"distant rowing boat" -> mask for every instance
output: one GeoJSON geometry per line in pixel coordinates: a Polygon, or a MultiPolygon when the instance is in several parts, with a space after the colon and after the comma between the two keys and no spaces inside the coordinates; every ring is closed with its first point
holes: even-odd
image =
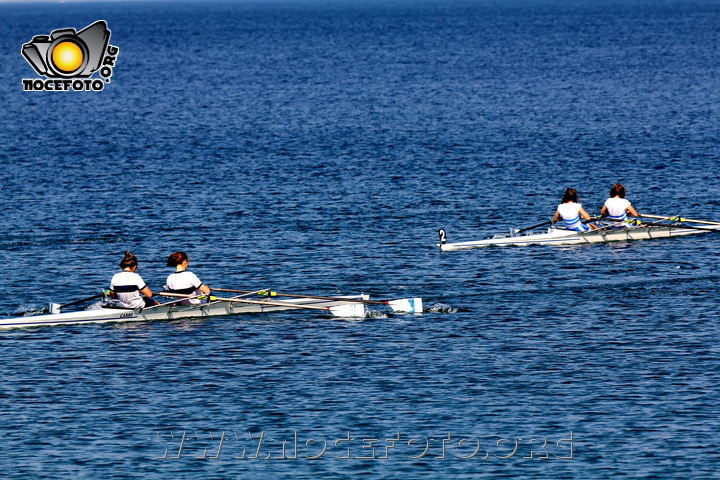
{"type": "MultiPolygon", "coordinates": [[[[365,303],[385,303],[394,311],[413,313],[422,313],[422,299],[418,298],[383,301],[370,301],[368,295],[361,295],[330,297],[315,297],[311,296],[289,299],[266,299],[250,300],[243,296],[225,298],[211,297],[211,302],[192,305],[186,305],[179,302],[186,298],[194,298],[189,295],[170,294],[160,293],[167,296],[182,297],[179,300],[145,308],[127,309],[106,304],[102,304],[96,309],[33,316],[29,316],[0,319],[0,329],[20,328],[59,325],[93,324],[117,322],[138,322],[236,315],[252,313],[263,313],[309,309],[324,311],[340,317],[365,317],[365,303]]],[[[58,311],[58,305],[52,303],[51,311],[58,311]]]]}
{"type": "Polygon", "coordinates": [[[640,240],[675,237],[703,233],[710,231],[720,231],[720,223],[684,219],[676,217],[664,217],[651,215],[642,216],[671,222],[667,223],[656,222],[648,224],[631,225],[619,228],[617,223],[598,221],[599,229],[586,232],[573,231],[550,226],[545,233],[535,233],[532,229],[517,230],[512,228],[509,234],[503,235],[498,235],[482,240],[451,243],[447,243],[446,233],[443,229],[439,230],[440,240],[439,246],[442,251],[452,251],[492,246],[563,245],[571,245],[640,240]]]}

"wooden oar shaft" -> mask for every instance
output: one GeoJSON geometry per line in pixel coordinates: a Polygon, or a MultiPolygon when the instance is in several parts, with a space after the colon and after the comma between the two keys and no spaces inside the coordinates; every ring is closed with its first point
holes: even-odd
{"type": "Polygon", "coordinates": [[[82,303],[99,298],[103,297],[103,294],[99,294],[90,297],[78,300],[65,304],[59,306],[60,309],[82,303]]]}
{"type": "MultiPolygon", "coordinates": [[[[379,300],[371,300],[357,299],[333,297],[301,294],[297,294],[274,292],[276,296],[299,298],[305,298],[323,300],[339,300],[356,303],[380,304],[385,305],[389,304],[389,301],[379,300]]],[[[211,290],[217,291],[235,293],[259,293],[245,290],[214,288],[211,290]]]]}
{"type": "Polygon", "coordinates": [[[705,231],[711,232],[712,231],[716,232],[720,231],[720,229],[716,228],[704,227],[693,226],[683,225],[671,225],[665,224],[658,222],[649,223],[641,224],[640,227],[647,226],[653,226],[670,228],[681,229],[689,229],[705,231]]]}
{"type": "MultiPolygon", "coordinates": [[[[183,297],[181,299],[150,306],[145,308],[145,310],[159,307],[168,306],[179,303],[183,302],[188,299],[192,299],[202,297],[206,294],[199,293],[201,294],[194,294],[183,297]]],[[[255,292],[250,292],[253,293],[257,293],[264,290],[260,290],[255,292]]]]}
{"type": "Polygon", "coordinates": [[[651,218],[665,220],[670,220],[684,222],[689,222],[701,224],[714,225],[720,226],[720,223],[707,221],[697,220],[677,217],[657,216],[659,215],[640,214],[639,217],[651,218]]]}
{"type": "MultiPolygon", "coordinates": [[[[233,298],[229,298],[213,297],[213,301],[222,301],[234,303],[243,303],[263,305],[278,306],[293,308],[321,310],[327,311],[332,309],[330,307],[310,306],[306,305],[286,303],[284,302],[261,301],[233,298]]],[[[197,296],[165,292],[160,292],[159,295],[184,298],[198,298],[197,296]]]]}

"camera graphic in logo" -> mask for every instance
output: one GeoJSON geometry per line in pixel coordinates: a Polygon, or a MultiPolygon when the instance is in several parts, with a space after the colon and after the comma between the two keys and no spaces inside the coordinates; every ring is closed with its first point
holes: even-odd
{"type": "Polygon", "coordinates": [[[59,29],[52,31],[50,35],[43,35],[35,36],[30,42],[23,45],[22,54],[38,74],[43,75],[48,78],[87,78],[100,68],[110,37],[110,32],[105,21],[100,20],[78,32],[73,28],[59,29]]]}

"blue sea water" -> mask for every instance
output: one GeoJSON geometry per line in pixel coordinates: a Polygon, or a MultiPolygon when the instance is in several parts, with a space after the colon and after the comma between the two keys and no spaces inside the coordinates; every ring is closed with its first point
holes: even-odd
{"type": "Polygon", "coordinates": [[[429,478],[717,478],[720,374],[717,289],[720,237],[710,234],[663,240],[570,247],[514,247],[440,253],[436,230],[445,227],[451,241],[473,240],[548,220],[568,185],[576,188],[587,211],[597,214],[612,184],[620,180],[640,212],[720,220],[720,59],[720,4],[715,0],[301,1],[129,2],[0,5],[1,180],[2,184],[0,307],[4,317],[92,295],[107,285],[126,249],[140,257],[140,274],[157,291],[170,272],[163,259],[178,249],[191,255],[191,268],[209,286],[331,294],[369,293],[373,298],[423,297],[423,315],[392,314],[374,306],[363,320],[336,319],[312,311],[150,323],[54,327],[0,332],[0,472],[9,478],[429,478]],[[105,19],[121,52],[103,92],[24,92],[21,79],[38,77],[19,52],[25,42],[59,28],[80,28],[105,19]]]}

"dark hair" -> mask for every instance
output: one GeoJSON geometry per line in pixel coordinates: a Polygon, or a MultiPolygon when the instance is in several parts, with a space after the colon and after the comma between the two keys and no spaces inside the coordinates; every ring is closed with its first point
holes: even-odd
{"type": "Polygon", "coordinates": [[[138,262],[136,256],[131,253],[127,250],[123,259],[120,263],[120,267],[123,269],[127,268],[131,268],[137,266],[138,262]]]}
{"type": "Polygon", "coordinates": [[[614,184],[610,191],[610,196],[611,198],[617,196],[621,198],[625,198],[626,193],[625,188],[622,184],[618,183],[614,184]]]}
{"type": "Polygon", "coordinates": [[[169,256],[167,262],[167,266],[176,266],[181,264],[185,261],[189,259],[186,253],[182,252],[175,252],[169,256]]]}
{"type": "Polygon", "coordinates": [[[572,188],[567,188],[561,202],[562,203],[570,202],[571,201],[577,203],[578,201],[578,196],[576,190],[572,188]]]}

